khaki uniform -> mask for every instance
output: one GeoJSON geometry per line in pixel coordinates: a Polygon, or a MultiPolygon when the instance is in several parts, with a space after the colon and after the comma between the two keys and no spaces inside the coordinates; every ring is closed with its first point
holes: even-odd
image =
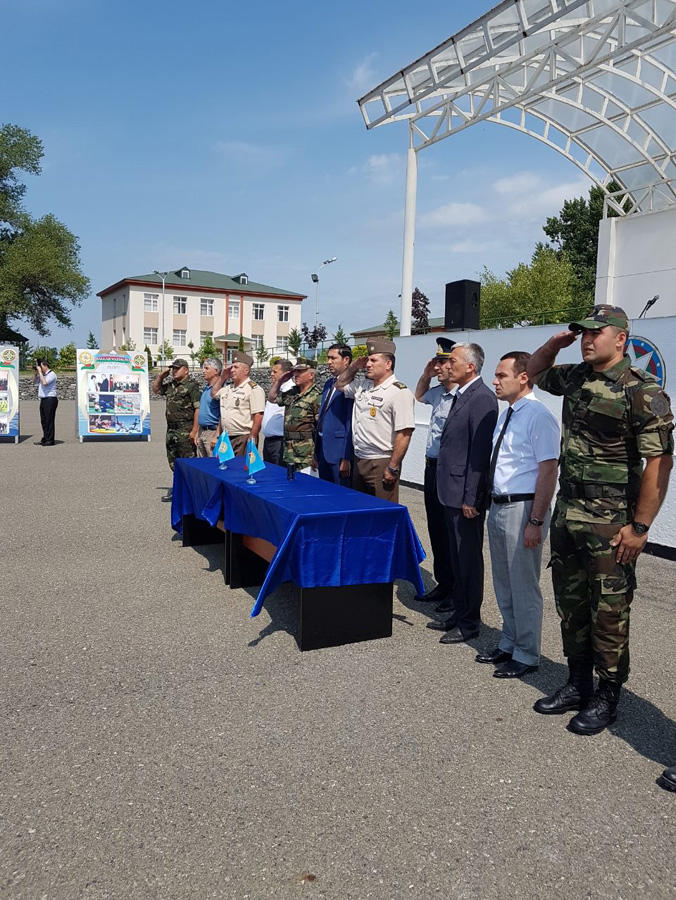
{"type": "Polygon", "coordinates": [[[588,364],[555,366],[536,375],[535,381],[541,389],[563,397],[563,430],[559,492],[551,526],[552,571],[557,610],[560,616],[564,651],[570,662],[583,665],[592,660],[601,679],[619,686],[627,680],[629,669],[629,629],[630,607],[636,582],[634,564],[619,565],[610,542],[621,527],[633,519],[641,481],[642,459],[673,453],[673,420],[669,399],[651,375],[631,366],[626,356],[616,366],[598,373],[588,364]]]}
{"type": "Polygon", "coordinates": [[[252,380],[248,379],[238,386],[231,384],[223,387],[218,393],[220,404],[220,420],[222,429],[229,435],[234,451],[237,455],[244,455],[247,440],[253,424],[253,416],[258,413],[263,413],[266,401],[263,389],[252,380]]]}
{"type": "Polygon", "coordinates": [[[344,391],[345,396],[354,399],[352,432],[356,471],[352,488],[378,497],[398,502],[399,478],[390,489],[383,485],[383,474],[389,462],[394,445],[395,432],[415,428],[414,408],[415,400],[410,390],[393,375],[376,387],[368,380],[358,386],[353,382],[347,385],[344,391]]]}

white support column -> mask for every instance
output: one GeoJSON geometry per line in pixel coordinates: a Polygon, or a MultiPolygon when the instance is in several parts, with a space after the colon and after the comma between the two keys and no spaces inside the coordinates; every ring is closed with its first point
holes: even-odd
{"type": "Polygon", "coordinates": [[[411,132],[410,144],[407,154],[406,185],[403,249],[401,302],[400,325],[400,336],[407,336],[411,335],[411,314],[412,300],[415,229],[417,182],[417,155],[413,147],[413,137],[411,132]]]}

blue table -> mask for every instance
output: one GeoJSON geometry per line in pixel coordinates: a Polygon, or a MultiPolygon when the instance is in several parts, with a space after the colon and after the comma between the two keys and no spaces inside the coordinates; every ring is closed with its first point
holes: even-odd
{"type": "MultiPolygon", "coordinates": [[[[256,483],[249,486],[242,456],[228,462],[228,469],[220,470],[216,459],[177,459],[175,465],[172,510],[172,527],[181,533],[185,523],[196,518],[214,528],[221,520],[227,535],[262,539],[272,545],[272,556],[262,578],[262,585],[250,615],[258,615],[268,594],[281,584],[290,581],[304,589],[306,600],[336,599],[326,589],[345,588],[338,597],[349,609],[365,608],[369,593],[382,596],[389,590],[390,605],[389,630],[391,635],[391,585],[396,578],[411,581],[418,592],[424,591],[419,566],[425,555],[405,507],[301,474],[289,482],[285,468],[269,465],[255,475],[256,483]],[[320,592],[310,596],[309,589],[320,592]]],[[[242,543],[231,543],[231,548],[240,549],[242,543]]],[[[236,564],[236,553],[229,558],[236,564]]]]}

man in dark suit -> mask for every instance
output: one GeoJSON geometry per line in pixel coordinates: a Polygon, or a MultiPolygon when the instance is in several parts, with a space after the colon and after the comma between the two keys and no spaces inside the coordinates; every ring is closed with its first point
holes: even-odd
{"type": "Polygon", "coordinates": [[[454,587],[448,602],[449,609],[446,619],[428,623],[427,627],[447,632],[441,639],[441,643],[459,643],[478,636],[480,625],[480,610],[483,599],[484,564],[483,559],[483,525],[488,498],[488,485],[493,433],[498,415],[498,406],[494,393],[485,385],[480,376],[484,360],[484,351],[476,343],[455,344],[451,353],[449,376],[458,386],[455,400],[448,414],[441,438],[437,470],[437,492],[444,511],[448,535],[450,564],[454,575],[454,587]]]}
{"type": "Polygon", "coordinates": [[[351,483],[351,468],[353,456],[352,439],[352,414],[354,401],[335,388],[335,381],[347,368],[352,360],[352,351],[346,344],[332,344],[328,351],[328,366],[330,375],[324,386],[318,416],[315,443],[315,458],[312,468],[318,468],[320,478],[349,487],[351,483]]]}

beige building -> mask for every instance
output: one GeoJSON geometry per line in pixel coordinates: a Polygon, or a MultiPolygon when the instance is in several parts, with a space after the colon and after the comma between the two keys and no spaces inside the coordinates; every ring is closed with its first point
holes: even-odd
{"type": "Polygon", "coordinates": [[[240,334],[244,338],[246,349],[253,350],[262,347],[274,354],[286,355],[289,331],[301,326],[301,305],[305,295],[250,281],[245,273],[233,276],[183,267],[173,271],[124,278],[96,294],[102,301],[101,346],[107,349],[121,346],[132,340],[138,349],[148,346],[156,358],[164,340],[174,349],[174,356],[189,356],[191,341],[196,352],[206,337],[210,335],[226,359],[238,345],[240,334]]]}

